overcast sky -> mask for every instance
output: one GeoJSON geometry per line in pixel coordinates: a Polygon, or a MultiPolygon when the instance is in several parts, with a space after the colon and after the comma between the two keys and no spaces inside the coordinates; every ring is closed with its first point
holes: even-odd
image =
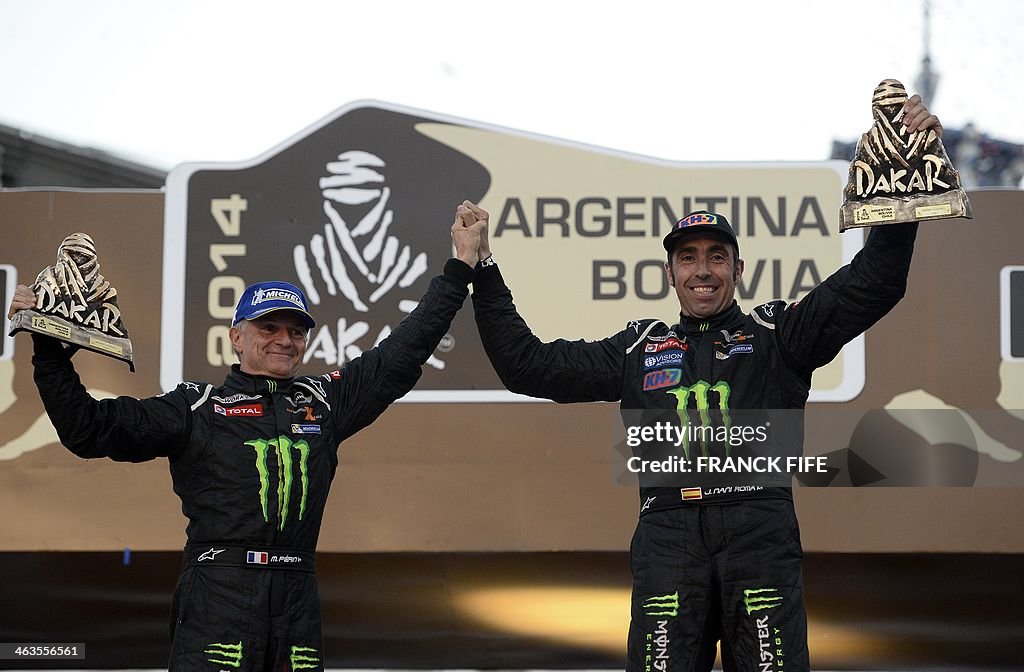
{"type": "MultiPolygon", "coordinates": [[[[817,160],[828,158],[832,138],[852,140],[870,126],[870,93],[881,79],[893,77],[913,88],[924,55],[923,0],[655,2],[564,1],[452,2],[202,0],[148,1],[0,0],[0,123],[74,143],[96,147],[165,169],[186,161],[236,161],[257,156],[351,101],[371,99],[659,158],[682,161],[817,160]]],[[[1017,0],[932,0],[931,42],[933,66],[942,76],[932,108],[949,128],[970,122],[994,137],[1024,144],[1024,3],[1017,0]]]]}

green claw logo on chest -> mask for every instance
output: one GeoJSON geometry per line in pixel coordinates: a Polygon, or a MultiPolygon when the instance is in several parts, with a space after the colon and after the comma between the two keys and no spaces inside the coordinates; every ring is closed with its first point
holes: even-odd
{"type": "Polygon", "coordinates": [[[288,518],[295,471],[295,456],[298,456],[298,468],[302,489],[298,518],[302,521],[305,511],[309,489],[308,460],[310,449],[308,443],[303,440],[293,442],[288,436],[281,436],[275,439],[258,439],[246,441],[245,445],[254,447],[256,455],[256,468],[260,477],[260,489],[259,494],[264,520],[270,523],[268,504],[271,480],[268,465],[268,457],[272,448],[275,452],[277,460],[277,518],[279,522],[279,530],[284,530],[288,518]]]}
{"type": "MultiPolygon", "coordinates": [[[[689,386],[681,386],[665,392],[677,398],[677,410],[681,424],[685,430],[689,425],[690,398],[692,397],[700,419],[700,428],[696,431],[700,436],[700,442],[703,455],[708,456],[708,435],[712,435],[711,418],[710,393],[716,393],[718,402],[717,409],[722,415],[722,422],[727,431],[731,423],[729,412],[729,400],[731,389],[729,383],[721,380],[713,385],[702,379],[689,386]]],[[[686,458],[690,458],[690,449],[689,432],[683,432],[683,448],[686,458]]]]}

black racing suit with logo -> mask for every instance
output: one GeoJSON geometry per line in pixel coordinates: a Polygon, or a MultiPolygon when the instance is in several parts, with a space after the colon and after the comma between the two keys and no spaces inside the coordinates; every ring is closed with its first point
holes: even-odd
{"type": "MultiPolygon", "coordinates": [[[[891,310],[904,295],[917,224],[875,227],[857,256],[793,305],[776,300],[745,313],[734,303],[722,312],[702,321],[684,317],[674,326],[655,320],[631,321],[623,331],[602,340],[541,342],[519,315],[496,265],[477,270],[473,298],[477,324],[486,350],[503,383],[513,392],[560,402],[619,401],[625,424],[639,412],[676,418],[676,424],[698,422],[699,413],[716,409],[735,416],[767,410],[795,414],[801,421],[789,428],[789,454],[802,454],[803,425],[800,414],[808,398],[812,372],[835,358],[843,346],[891,310]]],[[[809,670],[801,568],[802,552],[789,478],[773,487],[734,479],[725,486],[708,486],[688,474],[686,482],[651,482],[640,475],[640,518],[631,545],[633,587],[627,670],[641,671],[711,669],[720,639],[726,670],[809,670]]]]}
{"type": "Polygon", "coordinates": [[[246,375],[235,365],[222,385],[187,382],[160,396],[143,399],[124,397],[97,401],[87,393],[62,346],[48,337],[35,336],[35,379],[45,406],[63,444],[81,458],[107,457],[125,463],[168,457],[174,487],[188,521],[184,564],[175,593],[171,617],[171,670],[323,670],[324,662],[320,605],[314,567],[314,556],[328,492],[337,466],[339,444],[374,421],[392,402],[410,391],[421,375],[421,366],[436,348],[468,293],[473,270],[455,258],[446,264],[444,275],[435,277],[416,309],[378,345],[335,371],[321,376],[280,380],[246,375]]]}

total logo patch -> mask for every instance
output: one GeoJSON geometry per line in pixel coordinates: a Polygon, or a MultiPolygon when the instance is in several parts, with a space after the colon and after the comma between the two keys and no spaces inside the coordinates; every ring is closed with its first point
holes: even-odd
{"type": "Polygon", "coordinates": [[[648,370],[658,368],[673,366],[682,366],[684,358],[684,352],[679,350],[670,351],[644,357],[644,368],[648,370]]]}
{"type": "Polygon", "coordinates": [[[228,417],[261,417],[263,414],[262,404],[255,404],[225,407],[218,404],[214,404],[214,411],[218,414],[228,417]]]}
{"type": "Polygon", "coordinates": [[[645,352],[650,353],[657,353],[669,349],[674,349],[687,350],[688,345],[675,338],[669,338],[661,342],[653,342],[645,344],[645,352]]]}
{"type": "Polygon", "coordinates": [[[321,429],[320,425],[314,424],[291,424],[291,433],[296,434],[321,434],[321,429]]]}
{"type": "Polygon", "coordinates": [[[682,378],[682,370],[678,368],[667,368],[662,370],[653,371],[645,375],[643,382],[643,391],[655,390],[678,385],[682,378]]]}

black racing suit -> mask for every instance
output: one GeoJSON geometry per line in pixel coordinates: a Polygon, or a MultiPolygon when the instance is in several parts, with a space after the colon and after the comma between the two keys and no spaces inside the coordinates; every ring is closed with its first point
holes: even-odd
{"type": "MultiPolygon", "coordinates": [[[[904,295],[917,226],[913,224],[873,228],[862,251],[798,303],[768,302],[746,315],[736,304],[703,321],[685,317],[674,326],[655,320],[632,321],[621,332],[599,341],[539,341],[517,312],[496,265],[478,270],[472,299],[484,347],[503,383],[514,392],[561,402],[618,401],[627,426],[639,411],[653,418],[673,417],[678,425],[709,425],[712,416],[735,423],[742,414],[794,413],[800,422],[790,422],[783,453],[802,454],[803,427],[799,409],[806,405],[813,370],[830,362],[846,344],[886,314],[904,295]]],[[[725,669],[760,670],[808,670],[801,569],[802,554],[789,479],[773,486],[739,480],[707,483],[691,473],[677,482],[640,476],[641,515],[631,546],[631,566],[634,579],[627,669],[638,671],[711,669],[717,640],[721,639],[725,669]]],[[[708,448],[696,439],[685,447],[692,459],[708,448]]]]}
{"type": "Polygon", "coordinates": [[[284,380],[246,375],[235,365],[221,387],[188,381],[159,396],[140,400],[128,397],[97,401],[86,392],[61,344],[46,337],[35,337],[34,376],[44,404],[63,444],[78,456],[137,462],[168,457],[173,483],[188,521],[184,564],[172,605],[170,670],[323,670],[324,664],[320,607],[314,570],[314,555],[329,487],[338,464],[338,444],[375,420],[392,402],[407,393],[421,376],[421,367],[443,337],[466,296],[473,269],[453,258],[446,265],[444,275],[434,278],[417,308],[381,343],[332,373],[284,380]]]}

